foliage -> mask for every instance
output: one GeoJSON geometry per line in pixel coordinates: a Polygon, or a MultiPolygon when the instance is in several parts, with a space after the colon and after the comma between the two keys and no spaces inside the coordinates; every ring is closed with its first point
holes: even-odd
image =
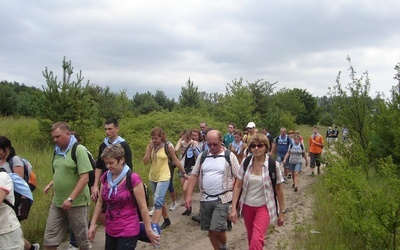
{"type": "Polygon", "coordinates": [[[198,87],[194,85],[193,81],[190,80],[190,77],[186,83],[186,85],[181,87],[181,93],[179,97],[179,104],[178,104],[180,108],[199,108],[200,106],[200,96],[198,91],[198,87]]]}
{"type": "Polygon", "coordinates": [[[85,86],[82,86],[83,79],[81,70],[77,76],[77,80],[71,82],[70,78],[73,73],[73,68],[70,61],[68,62],[64,59],[62,64],[63,72],[63,81],[58,82],[52,71],[50,71],[46,68],[43,74],[46,80],[46,86],[43,87],[44,101],[39,112],[38,121],[42,131],[49,132],[51,125],[56,122],[61,121],[68,122],[78,133],[84,137],[91,129],[95,124],[97,111],[94,103],[90,95],[89,81],[85,86]]]}
{"type": "Polygon", "coordinates": [[[318,123],[319,124],[325,126],[331,126],[333,123],[333,118],[331,114],[329,113],[324,113],[321,117],[318,123]]]}

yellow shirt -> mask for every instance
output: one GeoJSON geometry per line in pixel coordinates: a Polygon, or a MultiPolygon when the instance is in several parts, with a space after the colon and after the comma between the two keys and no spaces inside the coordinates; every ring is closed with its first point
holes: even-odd
{"type": "Polygon", "coordinates": [[[149,175],[149,180],[153,182],[167,181],[170,180],[171,174],[170,176],[170,171],[168,163],[168,158],[165,152],[164,147],[161,147],[158,151],[154,152],[154,148],[151,152],[151,165],[149,175]]]}

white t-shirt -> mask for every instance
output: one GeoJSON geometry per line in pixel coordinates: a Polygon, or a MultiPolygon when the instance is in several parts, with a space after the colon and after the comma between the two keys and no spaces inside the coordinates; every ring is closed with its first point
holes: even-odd
{"type": "MultiPolygon", "coordinates": [[[[6,203],[2,202],[0,205],[0,234],[5,234],[13,231],[19,228],[20,224],[13,209],[8,205],[6,203]]],[[[13,205],[15,200],[14,195],[14,189],[12,180],[8,173],[4,172],[0,172],[0,189],[4,190],[7,194],[5,198],[7,200],[13,205]]]]}
{"type": "MultiPolygon", "coordinates": [[[[223,157],[217,157],[215,158],[211,157],[207,157],[203,163],[201,167],[202,175],[202,187],[204,192],[209,195],[215,195],[220,194],[224,192],[223,185],[223,179],[225,168],[225,161],[224,152],[222,152],[223,157]]],[[[218,200],[219,196],[215,197],[208,197],[207,201],[218,200]]]]}

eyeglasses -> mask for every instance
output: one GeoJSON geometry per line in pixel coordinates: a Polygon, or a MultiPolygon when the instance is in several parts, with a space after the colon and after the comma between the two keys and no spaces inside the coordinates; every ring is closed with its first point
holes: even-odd
{"type": "Polygon", "coordinates": [[[264,146],[264,144],[251,144],[250,147],[251,148],[253,149],[257,147],[258,148],[263,148],[264,146]]]}
{"type": "Polygon", "coordinates": [[[220,144],[216,143],[207,143],[208,147],[211,148],[212,146],[216,147],[220,144]]]}

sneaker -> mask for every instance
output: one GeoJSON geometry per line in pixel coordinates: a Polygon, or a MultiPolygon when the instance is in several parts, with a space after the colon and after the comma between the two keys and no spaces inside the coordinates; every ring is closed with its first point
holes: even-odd
{"type": "Polygon", "coordinates": [[[169,226],[171,225],[171,224],[170,220],[164,220],[164,221],[160,228],[163,229],[164,229],[169,226]]]}
{"type": "Polygon", "coordinates": [[[149,210],[149,215],[152,216],[153,216],[155,208],[154,209],[154,205],[150,211],[149,210]]]}
{"type": "Polygon", "coordinates": [[[315,175],[313,171],[310,176],[314,177],[313,176],[315,175]]]}
{"type": "Polygon", "coordinates": [[[298,190],[298,188],[296,187],[294,187],[294,192],[297,192],[298,190]]]}
{"type": "MultiPolygon", "coordinates": [[[[67,249],[68,250],[77,250],[80,248],[76,247],[74,247],[71,243],[67,249]]],[[[32,245],[34,245],[33,243],[32,245]]],[[[36,246],[35,249],[36,250],[36,246]]],[[[39,249],[38,247],[37,249],[39,249]]]]}
{"type": "Polygon", "coordinates": [[[170,211],[172,211],[176,210],[177,206],[177,202],[173,202],[169,208],[170,211]]]}
{"type": "Polygon", "coordinates": [[[190,216],[192,211],[192,210],[191,206],[190,209],[186,209],[186,211],[181,214],[183,215],[190,216]]]}
{"type": "Polygon", "coordinates": [[[291,174],[288,174],[287,179],[291,179],[291,174]]]}
{"type": "MultiPolygon", "coordinates": [[[[33,246],[35,250],[39,250],[40,248],[40,247],[39,243],[33,243],[32,246],[33,246]]],[[[77,248],[76,247],[76,249],[77,249],[77,248]]]]}

